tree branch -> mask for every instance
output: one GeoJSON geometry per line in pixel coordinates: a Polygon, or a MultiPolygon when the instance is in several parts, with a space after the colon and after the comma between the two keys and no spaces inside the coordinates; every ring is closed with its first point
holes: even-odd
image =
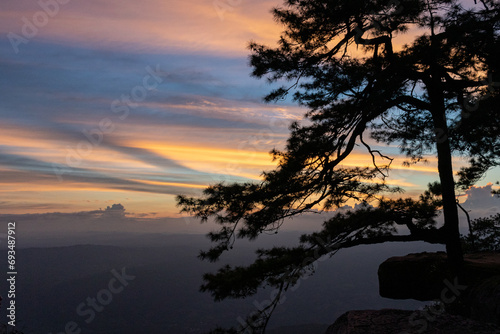
{"type": "Polygon", "coordinates": [[[388,171],[389,168],[393,160],[393,158],[391,158],[382,154],[379,150],[372,150],[372,148],[363,140],[362,135],[362,133],[359,137],[362,144],[366,147],[372,158],[372,162],[377,171],[381,174],[384,179],[389,176],[387,175],[380,169],[376,163],[376,158],[374,154],[375,153],[377,153],[381,158],[390,160],[389,164],[381,168],[388,171]]]}

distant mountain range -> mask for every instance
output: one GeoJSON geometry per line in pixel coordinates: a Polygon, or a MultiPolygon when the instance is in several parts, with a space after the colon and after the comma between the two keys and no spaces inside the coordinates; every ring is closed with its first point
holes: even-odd
{"type": "MultiPolygon", "coordinates": [[[[274,243],[289,244],[297,240],[297,234],[286,233],[275,240],[270,238],[258,243],[242,243],[226,256],[221,263],[210,264],[197,259],[198,250],[207,248],[206,238],[201,235],[132,235],[115,239],[110,237],[107,245],[79,245],[60,247],[45,247],[17,249],[18,275],[16,285],[17,327],[27,334],[58,334],[65,331],[65,327],[80,329],[82,334],[182,333],[199,334],[206,333],[216,325],[225,326],[237,325],[239,318],[244,319],[246,315],[268,299],[271,293],[268,289],[260,291],[257,295],[245,300],[230,300],[215,304],[209,294],[198,292],[203,273],[216,270],[222,263],[244,264],[250,262],[254,256],[252,250],[258,247],[269,246],[274,243]]],[[[322,333],[336,318],[347,310],[391,307],[413,309],[424,304],[416,301],[395,301],[378,297],[377,269],[379,264],[388,257],[426,250],[431,251],[441,248],[420,243],[365,246],[341,251],[329,260],[319,262],[315,276],[303,278],[295,291],[289,291],[284,302],[275,312],[270,325],[270,334],[322,333]]],[[[5,299],[1,311],[2,319],[6,319],[5,297],[8,289],[6,278],[0,281],[0,294],[5,299]]],[[[6,268],[6,255],[0,257],[0,267],[6,268]]]]}

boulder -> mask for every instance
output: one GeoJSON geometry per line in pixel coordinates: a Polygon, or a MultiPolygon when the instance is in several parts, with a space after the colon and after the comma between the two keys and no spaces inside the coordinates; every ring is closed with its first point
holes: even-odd
{"type": "MultiPolygon", "coordinates": [[[[379,281],[379,292],[382,297],[394,299],[414,299],[423,301],[438,300],[442,299],[443,294],[445,290],[458,283],[452,273],[446,259],[446,253],[442,252],[432,253],[425,253],[410,254],[399,257],[392,257],[383,262],[379,267],[378,273],[379,281]]],[[[467,254],[464,258],[464,271],[460,281],[460,285],[473,286],[484,280],[496,275],[500,275],[500,254],[494,253],[479,253],[475,254],[467,254]]]]}
{"type": "Polygon", "coordinates": [[[446,253],[442,252],[434,253],[425,253],[410,254],[399,257],[392,257],[381,263],[378,270],[379,286],[379,292],[382,297],[397,299],[408,299],[410,298],[424,301],[437,299],[443,288],[443,278],[449,275],[446,271],[446,253]]]}
{"type": "Polygon", "coordinates": [[[471,333],[480,334],[500,334],[500,328],[492,324],[488,324],[482,323],[456,315],[450,315],[441,311],[438,315],[428,311],[412,311],[392,309],[384,309],[382,310],[371,310],[349,311],[338,318],[333,325],[328,328],[325,334],[412,334],[416,333],[439,334],[467,334],[471,333]]]}

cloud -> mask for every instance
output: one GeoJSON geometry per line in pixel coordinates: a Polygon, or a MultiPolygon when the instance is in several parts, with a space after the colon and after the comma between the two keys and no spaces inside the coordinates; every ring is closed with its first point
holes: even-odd
{"type": "Polygon", "coordinates": [[[500,212],[500,198],[496,196],[493,196],[492,191],[493,183],[489,183],[484,186],[474,186],[470,188],[466,191],[467,199],[462,206],[471,213],[471,218],[487,217],[496,214],[500,212]]]}
{"type": "MultiPolygon", "coordinates": [[[[247,53],[246,45],[250,39],[267,40],[276,40],[280,27],[273,22],[270,12],[272,2],[266,1],[243,2],[239,5],[233,6],[222,18],[212,2],[200,0],[191,1],[171,0],[167,2],[159,0],[152,0],[140,2],[129,0],[119,1],[89,0],[84,2],[71,1],[67,4],[61,5],[56,15],[50,18],[46,24],[39,28],[33,39],[43,39],[67,44],[87,46],[110,50],[132,50],[136,52],[169,52],[186,53],[201,52],[222,55],[247,53]]],[[[0,30],[3,34],[11,32],[22,36],[23,17],[32,21],[33,15],[41,10],[37,2],[21,0],[4,4],[0,16],[0,30]]],[[[21,52],[30,46],[22,44],[20,48],[21,52]]]]}
{"type": "MultiPolygon", "coordinates": [[[[51,163],[18,155],[2,153],[0,151],[0,166],[11,168],[17,170],[9,170],[9,179],[4,178],[4,182],[8,183],[15,181],[29,185],[29,180],[46,180],[50,177],[52,182],[56,182],[58,175],[63,182],[59,183],[59,187],[61,191],[69,191],[73,189],[72,184],[87,184],[88,187],[106,189],[144,192],[175,195],[179,193],[188,191],[185,184],[181,184],[177,187],[175,182],[171,182],[170,185],[165,184],[161,185],[151,184],[140,181],[134,181],[130,174],[121,174],[124,176],[112,176],[119,174],[115,172],[102,172],[87,168],[73,167],[63,164],[51,163]],[[32,174],[31,178],[25,178],[25,172],[32,174]]],[[[138,174],[136,179],[142,179],[138,174]]]]}
{"type": "MultiPolygon", "coordinates": [[[[124,203],[124,198],[130,198],[129,206],[142,213],[158,210],[163,215],[176,213],[174,195],[181,193],[196,194],[207,185],[222,181],[233,182],[257,180],[262,171],[274,167],[267,152],[274,148],[282,148],[288,135],[288,124],[304,114],[304,109],[285,101],[277,105],[262,104],[261,99],[271,88],[264,82],[249,77],[247,42],[251,39],[273,45],[281,27],[272,20],[270,9],[282,2],[266,0],[226,2],[222,12],[213,1],[149,0],[140,2],[132,1],[87,0],[70,2],[59,6],[58,11],[26,44],[20,44],[17,55],[6,37],[0,41],[0,90],[7,92],[0,101],[0,172],[1,196],[8,199],[0,207],[18,212],[37,212],[90,210],[89,197],[106,204],[110,199],[124,203]],[[147,66],[158,67],[163,82],[134,107],[123,120],[111,108],[112,103],[130,95],[135,86],[143,84],[147,66]],[[101,136],[96,132],[102,119],[109,119],[115,127],[101,136]],[[62,172],[63,183],[56,176],[62,172]]],[[[4,36],[10,32],[22,34],[23,24],[41,10],[38,0],[2,1],[0,15],[0,33],[4,36]]],[[[435,165],[404,170],[394,163],[394,183],[407,186],[415,194],[427,183],[430,172],[435,172],[435,165]]],[[[348,166],[366,165],[364,153],[357,153],[344,163],[348,166]]]]}
{"type": "Polygon", "coordinates": [[[112,204],[112,206],[107,206],[103,213],[103,216],[108,217],[110,216],[115,217],[124,217],[125,215],[125,209],[123,205],[121,204],[112,204]]]}

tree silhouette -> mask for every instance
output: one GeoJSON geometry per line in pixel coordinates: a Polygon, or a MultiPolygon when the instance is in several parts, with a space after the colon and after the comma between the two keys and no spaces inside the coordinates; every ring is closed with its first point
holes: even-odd
{"type": "MultiPolygon", "coordinates": [[[[177,197],[182,211],[192,213],[203,221],[214,218],[221,228],[209,235],[215,246],[200,254],[200,258],[215,261],[239,238],[255,239],[263,232],[277,232],[286,219],[313,210],[331,210],[353,200],[363,204],[358,210],[339,214],[325,222],[322,230],[302,237],[297,247],[258,250],[256,262],[246,267],[223,266],[216,274],[205,274],[202,290],[211,292],[216,300],[248,297],[260,287],[267,285],[277,288],[277,297],[266,307],[251,315],[239,331],[263,332],[281,294],[302,276],[312,271],[314,261],[341,248],[384,242],[420,240],[445,244],[450,263],[458,271],[463,260],[455,192],[458,187],[467,188],[482,177],[488,169],[500,163],[500,123],[498,119],[498,78],[500,3],[492,0],[484,0],[468,9],[455,0],[390,0],[340,0],[332,1],[288,0],[282,7],[273,9],[274,18],[285,27],[276,47],[269,47],[252,42],[250,62],[253,69],[253,76],[284,84],[264,97],[267,102],[281,100],[290,94],[298,104],[307,107],[306,122],[294,122],[284,151],[273,150],[272,154],[278,165],[274,171],[264,172],[261,183],[219,184],[208,187],[201,198],[177,197]],[[439,180],[417,199],[388,199],[383,195],[402,190],[385,184],[392,158],[370,145],[369,137],[380,143],[397,145],[407,157],[407,166],[425,161],[428,156],[437,155],[439,180]],[[373,161],[373,166],[348,168],[342,164],[358,144],[366,148],[373,161]],[[470,164],[454,176],[452,156],[466,156],[470,164]],[[444,216],[444,224],[438,228],[435,218],[441,208],[444,216]],[[398,234],[397,226],[405,226],[409,234],[398,234]]],[[[215,333],[237,332],[218,329],[215,333]]]]}
{"type": "Polygon", "coordinates": [[[498,213],[489,217],[484,217],[472,220],[472,229],[474,233],[474,240],[470,236],[462,237],[466,248],[471,251],[487,251],[500,252],[500,213],[498,213]]]}

